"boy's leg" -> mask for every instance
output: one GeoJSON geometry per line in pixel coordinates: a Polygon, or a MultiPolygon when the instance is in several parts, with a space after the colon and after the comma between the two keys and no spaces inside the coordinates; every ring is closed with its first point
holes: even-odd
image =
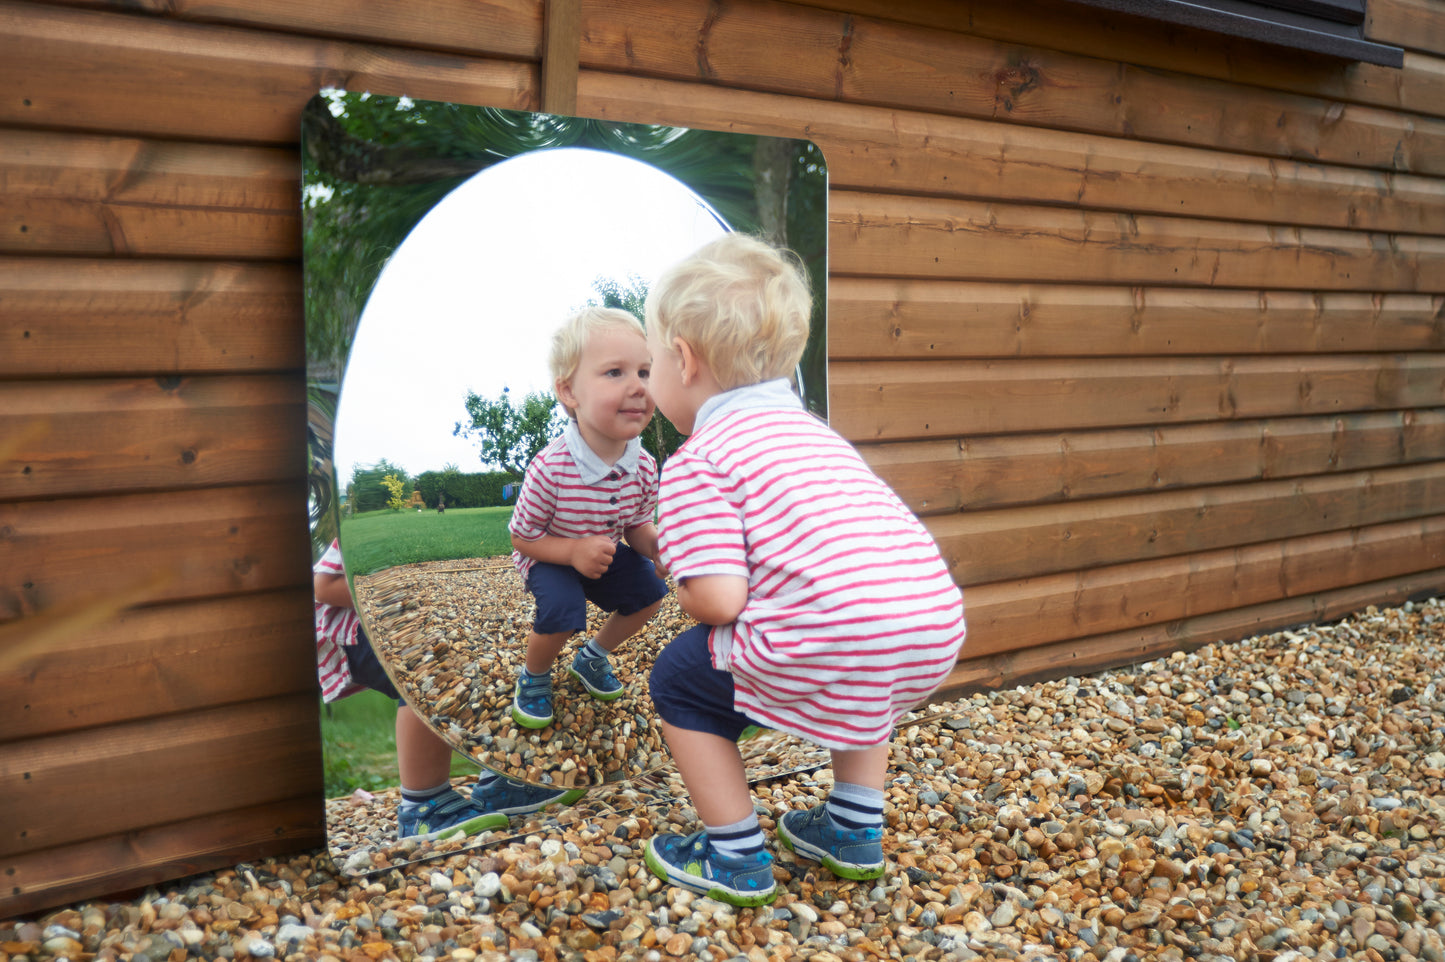
{"type": "Polygon", "coordinates": [[[402,790],[418,793],[434,790],[436,786],[449,783],[451,748],[444,740],[429,728],[410,706],[400,705],[397,710],[395,729],[398,768],[402,790]]]}
{"type": "Polygon", "coordinates": [[[881,793],[884,787],[890,750],[889,744],[885,742],[879,745],[853,750],[832,750],[830,754],[835,782],[844,782],[873,789],[881,793]]]}
{"type": "Polygon", "coordinates": [[[559,653],[571,636],[572,632],[540,633],[534,630],[528,634],[525,663],[515,683],[511,715],[517,725],[530,729],[546,728],[553,720],[551,670],[559,653]]]}
{"type": "Polygon", "coordinates": [[[743,820],[754,813],[752,797],[747,784],[745,768],[736,742],[708,732],[682,729],[663,720],[662,727],[667,746],[699,817],[705,826],[724,826],[743,820]]]}
{"type": "Polygon", "coordinates": [[[669,590],[665,582],[657,576],[652,562],[625,544],[619,544],[611,565],[600,578],[582,581],[583,591],[588,599],[611,615],[594,637],[578,650],[568,672],[583,684],[594,698],[608,702],[622,696],[624,688],[613,672],[608,656],[639,631],[659,609],[669,590]]]}
{"type": "Polygon", "coordinates": [[[707,650],[708,626],[699,626],[685,632],[666,647],[653,668],[650,688],[667,743],[704,828],[689,836],[662,834],[652,836],[645,855],[649,870],[670,883],[737,905],[757,905],[771,901],[775,891],[770,857],[765,850],[736,739],[752,722],[732,708],[732,675],[712,668],[707,650]]]}
{"type": "Polygon", "coordinates": [[[586,599],[580,583],[582,577],[571,567],[538,562],[528,571],[527,586],[536,600],[536,620],[528,636],[525,664],[516,682],[511,712],[514,722],[527,729],[543,729],[553,722],[551,669],[570,636],[586,626],[586,599]]]}
{"type": "Polygon", "coordinates": [[[396,721],[396,738],[398,769],[401,781],[402,802],[398,807],[398,837],[403,838],[442,838],[460,834],[468,835],[506,827],[509,821],[506,815],[483,812],[450,787],[451,748],[441,737],[432,731],[412,708],[403,704],[398,706],[396,721]]]}
{"type": "Polygon", "coordinates": [[[614,612],[594,637],[577,651],[568,670],[569,675],[581,682],[592,696],[601,701],[613,701],[622,696],[625,689],[614,673],[608,656],[625,641],[638,631],[660,607],[662,602],[658,601],[639,611],[628,614],[614,612]]]}
{"type": "Polygon", "coordinates": [[[460,833],[469,834],[504,827],[507,823],[507,817],[483,814],[451,788],[449,777],[450,749],[401,698],[362,630],[358,628],[355,643],[343,649],[353,680],[390,698],[398,704],[395,726],[398,773],[401,783],[402,801],[397,810],[399,838],[444,837],[460,833]]]}
{"type": "Polygon", "coordinates": [[[660,609],[662,602],[658,600],[642,610],[625,615],[618,612],[613,612],[593,639],[599,648],[608,653],[614,652],[623,643],[639,631],[660,609]]]}
{"type": "Polygon", "coordinates": [[[801,856],[817,861],[836,875],[851,879],[868,879],[882,876],[884,869],[882,850],[883,788],[890,746],[886,743],[855,750],[831,750],[835,786],[825,802],[805,811],[789,811],[779,819],[777,828],[780,841],[790,850],[801,856]]]}
{"type": "Polygon", "coordinates": [[[559,655],[572,635],[572,631],[552,633],[539,633],[533,629],[528,635],[526,645],[526,669],[534,675],[544,675],[549,674],[559,655]]]}

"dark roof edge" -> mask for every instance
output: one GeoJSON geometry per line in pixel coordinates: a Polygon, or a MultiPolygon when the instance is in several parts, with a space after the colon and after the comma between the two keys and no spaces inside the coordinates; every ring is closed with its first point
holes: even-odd
{"type": "Polygon", "coordinates": [[[1077,3],[1128,14],[1348,60],[1399,68],[1403,66],[1403,48],[1364,40],[1359,28],[1242,0],[1204,0],[1200,2],[1185,0],[1070,0],[1077,3]]]}

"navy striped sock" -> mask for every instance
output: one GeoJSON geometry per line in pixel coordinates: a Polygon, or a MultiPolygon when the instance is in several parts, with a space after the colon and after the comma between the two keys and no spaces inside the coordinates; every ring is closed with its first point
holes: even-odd
{"type": "Polygon", "coordinates": [[[404,801],[419,803],[429,801],[445,793],[452,788],[449,780],[433,788],[422,790],[410,790],[403,786],[400,791],[404,801]]]}
{"type": "Polygon", "coordinates": [[[869,828],[881,828],[883,821],[883,791],[845,782],[836,782],[826,802],[826,811],[834,828],[847,831],[859,831],[869,828]]]}
{"type": "Polygon", "coordinates": [[[712,847],[729,858],[738,858],[759,854],[764,851],[764,839],[756,813],[751,813],[744,819],[731,824],[717,827],[704,825],[712,847]]]}
{"type": "Polygon", "coordinates": [[[582,648],[580,653],[583,658],[587,660],[594,660],[598,658],[607,658],[610,653],[598,646],[595,638],[588,640],[586,645],[582,648]]]}

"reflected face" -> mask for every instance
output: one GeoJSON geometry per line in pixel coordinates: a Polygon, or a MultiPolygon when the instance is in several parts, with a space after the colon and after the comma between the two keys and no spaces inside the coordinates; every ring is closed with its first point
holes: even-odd
{"type": "Polygon", "coordinates": [[[577,369],[571,377],[556,383],[558,398],[575,413],[580,433],[595,453],[609,464],[621,457],[628,442],[639,436],[653,416],[654,405],[648,389],[651,361],[646,340],[630,329],[606,328],[590,334],[580,356],[577,369]]]}

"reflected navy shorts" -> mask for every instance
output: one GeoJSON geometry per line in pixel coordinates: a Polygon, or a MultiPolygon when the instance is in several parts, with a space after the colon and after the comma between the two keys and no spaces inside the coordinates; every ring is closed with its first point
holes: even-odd
{"type": "Polygon", "coordinates": [[[394,700],[400,705],[405,704],[391,680],[384,670],[363,629],[358,624],[356,644],[342,647],[354,682],[381,693],[394,700]]]}
{"type": "Polygon", "coordinates": [[[669,590],[665,582],[657,576],[653,563],[625,544],[618,543],[610,566],[598,579],[587,579],[569,565],[534,562],[528,573],[527,586],[536,599],[536,614],[533,630],[540,634],[574,633],[586,629],[586,602],[590,601],[603,611],[629,615],[641,611],[666,596],[669,590]]]}
{"type": "Polygon", "coordinates": [[[713,668],[708,643],[710,626],[698,625],[679,635],[662,650],[650,674],[649,689],[656,711],[663,720],[681,729],[714,734],[735,742],[750,725],[767,726],[734,709],[734,683],[731,673],[713,668]]]}

